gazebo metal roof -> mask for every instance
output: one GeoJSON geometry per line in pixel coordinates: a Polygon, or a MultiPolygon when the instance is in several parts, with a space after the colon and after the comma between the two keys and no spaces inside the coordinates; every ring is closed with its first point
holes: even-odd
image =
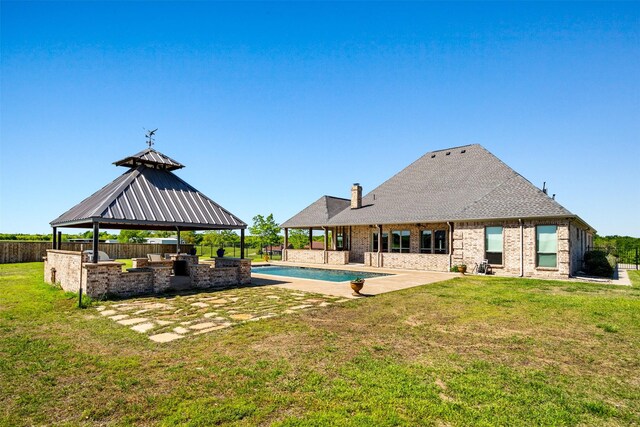
{"type": "Polygon", "coordinates": [[[164,154],[150,148],[116,162],[115,165],[131,167],[128,171],[51,222],[52,227],[90,228],[99,223],[102,228],[123,229],[186,230],[245,229],[247,224],[171,172],[184,166],[164,154]]]}
{"type": "Polygon", "coordinates": [[[115,165],[133,167],[143,164],[147,166],[170,171],[182,168],[185,166],[169,157],[151,148],[147,149],[118,161],[114,163],[115,165]]]}

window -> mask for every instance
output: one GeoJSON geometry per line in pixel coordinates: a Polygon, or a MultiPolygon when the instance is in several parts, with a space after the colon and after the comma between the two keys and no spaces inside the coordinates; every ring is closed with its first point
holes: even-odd
{"type": "Polygon", "coordinates": [[[349,231],[348,227],[338,227],[336,230],[336,250],[349,250],[349,231]]]}
{"type": "Polygon", "coordinates": [[[447,250],[446,231],[444,230],[435,230],[434,235],[434,253],[439,254],[446,254],[447,250]]]}
{"type": "MultiPolygon", "coordinates": [[[[388,252],[389,250],[389,234],[387,233],[382,233],[382,250],[379,252],[388,252]]],[[[371,251],[374,252],[378,252],[378,233],[374,232],[371,238],[371,251]]]]}
{"type": "Polygon", "coordinates": [[[420,252],[429,254],[433,253],[438,254],[447,254],[447,234],[446,230],[420,230],[420,252]]]}
{"type": "Polygon", "coordinates": [[[488,260],[489,264],[496,264],[501,265],[503,261],[503,227],[500,226],[485,227],[485,258],[488,260]]]}
{"type": "MultiPolygon", "coordinates": [[[[382,233],[382,248],[381,252],[388,252],[388,233],[382,233]]],[[[375,232],[372,235],[372,251],[377,253],[378,249],[378,234],[379,233],[375,232]]]]}
{"type": "Polygon", "coordinates": [[[393,230],[391,233],[392,242],[391,245],[391,252],[395,252],[406,253],[410,252],[410,230],[393,230]]]}
{"type": "Polygon", "coordinates": [[[557,268],[557,225],[540,225],[536,227],[537,266],[542,267],[557,268]]]}
{"type": "Polygon", "coordinates": [[[431,253],[433,252],[432,243],[432,231],[430,230],[423,230],[421,231],[420,242],[420,252],[423,253],[431,253]]]}

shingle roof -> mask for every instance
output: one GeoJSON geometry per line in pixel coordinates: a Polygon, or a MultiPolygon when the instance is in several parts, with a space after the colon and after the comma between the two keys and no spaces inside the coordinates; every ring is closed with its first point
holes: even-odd
{"type": "Polygon", "coordinates": [[[301,227],[310,227],[326,225],[332,217],[350,206],[350,200],[331,196],[325,195],[293,217],[281,224],[282,227],[290,228],[301,227]]]}
{"type": "Polygon", "coordinates": [[[138,165],[146,165],[152,167],[169,170],[169,171],[179,169],[185,166],[167,156],[151,148],[149,148],[140,152],[113,163],[118,166],[123,166],[134,167],[138,165]]]}
{"type": "Polygon", "coordinates": [[[131,169],[51,222],[51,226],[90,228],[95,220],[103,226],[108,224],[113,228],[142,228],[175,230],[177,226],[184,230],[231,229],[246,228],[246,224],[241,220],[165,168],[158,169],[144,164],[131,169]]]}
{"type": "Polygon", "coordinates": [[[312,206],[295,216],[295,226],[344,225],[388,224],[401,223],[544,217],[575,216],[480,145],[470,145],[429,152],[364,196],[361,209],[351,209],[348,203],[343,210],[323,223],[304,224],[305,217],[300,215],[312,206]]]}

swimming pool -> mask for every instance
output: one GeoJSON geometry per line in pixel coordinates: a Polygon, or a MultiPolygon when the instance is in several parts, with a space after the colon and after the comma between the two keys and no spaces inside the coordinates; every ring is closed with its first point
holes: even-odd
{"type": "Polygon", "coordinates": [[[251,268],[252,273],[301,278],[337,282],[351,281],[358,277],[363,278],[372,278],[377,277],[388,276],[391,274],[350,271],[346,270],[334,270],[314,268],[303,267],[273,266],[255,266],[251,268]]]}

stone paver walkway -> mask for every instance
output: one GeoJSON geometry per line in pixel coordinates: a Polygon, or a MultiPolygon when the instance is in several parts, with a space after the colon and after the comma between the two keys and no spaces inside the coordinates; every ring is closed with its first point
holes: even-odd
{"type": "Polygon", "coordinates": [[[303,310],[326,306],[347,301],[347,299],[336,296],[322,295],[274,287],[253,286],[240,288],[183,295],[154,297],[108,302],[95,308],[101,315],[138,333],[145,334],[152,340],[160,343],[220,330],[245,322],[256,321],[303,310]]]}

